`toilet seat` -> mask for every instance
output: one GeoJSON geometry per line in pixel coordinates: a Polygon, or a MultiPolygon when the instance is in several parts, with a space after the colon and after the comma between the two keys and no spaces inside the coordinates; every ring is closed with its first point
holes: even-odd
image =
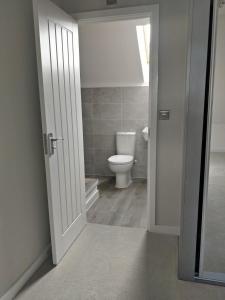
{"type": "Polygon", "coordinates": [[[133,156],[129,155],[116,155],[109,157],[108,160],[109,163],[117,165],[121,165],[131,163],[133,160],[133,156]]]}

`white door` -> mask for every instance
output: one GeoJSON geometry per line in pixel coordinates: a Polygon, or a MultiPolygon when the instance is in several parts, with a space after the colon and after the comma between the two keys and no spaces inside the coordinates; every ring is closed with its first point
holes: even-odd
{"type": "Polygon", "coordinates": [[[43,134],[44,140],[46,173],[47,178],[48,198],[50,223],[53,259],[53,263],[57,264],[62,258],[73,242],[86,224],[85,199],[84,167],[83,148],[82,119],[80,87],[79,53],[78,34],[78,27],[75,21],[63,11],[47,0],[33,0],[34,12],[37,58],[43,134]]]}

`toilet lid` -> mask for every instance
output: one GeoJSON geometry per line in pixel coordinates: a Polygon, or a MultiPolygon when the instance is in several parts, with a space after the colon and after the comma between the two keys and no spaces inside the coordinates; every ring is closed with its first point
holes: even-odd
{"type": "Polygon", "coordinates": [[[133,156],[129,155],[116,155],[109,157],[108,160],[110,163],[115,164],[125,164],[129,163],[133,161],[133,156]]]}

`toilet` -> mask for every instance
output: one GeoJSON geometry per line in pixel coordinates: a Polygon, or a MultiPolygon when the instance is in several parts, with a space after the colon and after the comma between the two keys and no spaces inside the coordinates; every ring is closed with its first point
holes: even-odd
{"type": "Polygon", "coordinates": [[[135,144],[136,134],[135,132],[117,132],[116,135],[116,145],[117,155],[112,156],[108,158],[108,162],[110,170],[115,173],[116,177],[116,183],[115,187],[118,188],[123,189],[121,188],[126,188],[132,183],[131,174],[131,169],[133,165],[134,161],[135,144]]]}

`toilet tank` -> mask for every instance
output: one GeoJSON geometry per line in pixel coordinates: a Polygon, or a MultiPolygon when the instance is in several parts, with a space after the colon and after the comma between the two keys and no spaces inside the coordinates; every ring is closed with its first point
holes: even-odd
{"type": "Polygon", "coordinates": [[[136,132],[117,132],[116,135],[116,140],[117,154],[120,155],[130,155],[134,156],[135,150],[135,146],[136,132]]]}

